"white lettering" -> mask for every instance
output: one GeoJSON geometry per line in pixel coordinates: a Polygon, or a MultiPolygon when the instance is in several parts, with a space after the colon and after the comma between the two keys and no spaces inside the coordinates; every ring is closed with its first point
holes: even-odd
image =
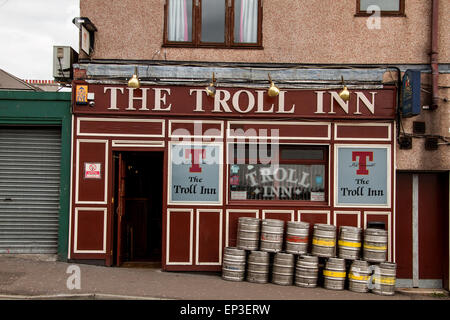
{"type": "Polygon", "coordinates": [[[216,90],[215,98],[214,103],[214,110],[211,112],[223,112],[219,109],[223,108],[224,112],[232,113],[230,112],[232,112],[229,107],[227,103],[228,100],[230,100],[231,96],[229,91],[223,90],[216,90]],[[223,98],[221,98],[221,97],[223,93],[223,98]]]}
{"type": "Polygon", "coordinates": [[[278,112],[276,113],[294,113],[295,111],[295,105],[294,103],[289,111],[285,111],[285,95],[286,91],[280,91],[279,96],[279,101],[278,112]]]}
{"type": "Polygon", "coordinates": [[[190,94],[191,96],[194,91],[196,94],[196,106],[194,110],[194,112],[204,112],[203,107],[203,92],[206,92],[206,90],[202,89],[191,89],[189,94],[190,94]]]}
{"type": "Polygon", "coordinates": [[[168,95],[172,94],[171,93],[170,89],[162,88],[156,88],[152,89],[155,91],[155,106],[153,110],[154,111],[170,111],[171,109],[172,104],[170,104],[165,108],[161,108],[161,101],[165,107],[166,103],[166,95],[161,93],[163,91],[167,92],[168,95]]]}
{"type": "Polygon", "coordinates": [[[274,104],[272,104],[269,110],[264,110],[264,95],[266,91],[262,90],[256,90],[257,94],[257,109],[255,113],[272,113],[274,108],[274,104]]]}
{"type": "Polygon", "coordinates": [[[316,114],[325,114],[325,112],[323,110],[323,96],[325,92],[323,91],[315,91],[315,92],[317,95],[317,99],[316,114]]]}
{"type": "Polygon", "coordinates": [[[361,92],[356,92],[357,98],[357,108],[355,113],[353,114],[361,114],[360,109],[360,101],[362,101],[364,105],[368,108],[371,113],[374,114],[375,112],[375,98],[376,92],[370,92],[372,96],[372,101],[370,102],[365,95],[361,92]]]}
{"type": "Polygon", "coordinates": [[[251,111],[254,108],[255,104],[255,99],[252,93],[246,90],[238,90],[233,96],[232,103],[235,110],[241,113],[247,113],[251,111]],[[248,98],[249,99],[247,108],[244,110],[241,109],[239,103],[239,98],[241,94],[243,92],[247,94],[248,98]]]}
{"type": "Polygon", "coordinates": [[[117,93],[118,89],[123,95],[123,88],[117,87],[105,87],[104,89],[104,93],[108,92],[107,91],[107,90],[111,90],[110,97],[110,107],[107,109],[110,110],[119,110],[119,108],[117,106],[117,93]]]}
{"type": "Polygon", "coordinates": [[[328,113],[333,114],[335,114],[333,107],[334,105],[334,101],[338,102],[339,106],[344,110],[344,112],[348,114],[348,109],[349,101],[345,101],[341,98],[337,92],[329,92],[331,95],[331,111],[328,113]]]}

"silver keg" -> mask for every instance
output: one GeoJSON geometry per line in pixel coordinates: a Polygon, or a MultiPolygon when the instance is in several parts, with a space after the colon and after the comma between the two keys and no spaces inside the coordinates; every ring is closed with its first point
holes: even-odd
{"type": "Polygon", "coordinates": [[[308,252],[309,230],[309,223],[305,222],[298,222],[291,221],[287,222],[286,235],[286,252],[293,254],[305,254],[308,252]]]}
{"type": "Polygon", "coordinates": [[[260,251],[251,251],[248,257],[247,264],[247,281],[255,283],[267,283],[269,276],[269,264],[270,258],[268,252],[260,251]]]}
{"type": "Polygon", "coordinates": [[[261,223],[260,249],[261,251],[272,252],[281,252],[283,244],[284,228],[284,221],[275,219],[263,219],[261,223]]]}
{"type": "Polygon", "coordinates": [[[224,250],[222,269],[222,277],[224,280],[237,281],[242,281],[244,280],[246,260],[246,251],[235,247],[225,247],[224,250]]]}
{"type": "Polygon", "coordinates": [[[339,290],[343,290],[345,285],[346,273],[346,267],[345,260],[340,258],[329,258],[326,263],[323,273],[325,281],[324,282],[324,286],[326,289],[339,290]]]}
{"type": "Polygon", "coordinates": [[[339,234],[338,246],[339,258],[351,260],[356,260],[360,258],[361,240],[362,229],[357,227],[349,226],[341,226],[339,234]]]}
{"type": "Polygon", "coordinates": [[[374,269],[373,282],[371,292],[381,295],[395,295],[396,271],[396,267],[397,267],[396,263],[385,262],[381,263],[374,269]]]}
{"type": "Polygon", "coordinates": [[[388,239],[388,233],[386,230],[371,228],[367,228],[364,232],[364,239],[363,252],[364,260],[371,262],[378,263],[385,262],[386,258],[388,239]]]}
{"type": "Polygon", "coordinates": [[[292,285],[293,281],[294,273],[294,255],[292,254],[279,252],[275,254],[272,273],[272,282],[276,284],[283,285],[292,285]]]}
{"type": "Polygon", "coordinates": [[[295,275],[295,285],[302,287],[316,287],[318,278],[319,266],[319,258],[316,256],[306,254],[298,257],[296,266],[295,275]]]}
{"type": "Polygon", "coordinates": [[[355,292],[365,293],[369,291],[369,287],[368,287],[370,279],[371,273],[370,267],[368,262],[363,260],[354,260],[351,265],[350,270],[348,275],[349,283],[349,290],[355,292]]]}
{"type": "Polygon", "coordinates": [[[312,254],[321,257],[335,257],[336,233],[336,228],[334,225],[326,224],[315,224],[314,227],[312,245],[312,254]]]}
{"type": "Polygon", "coordinates": [[[247,250],[259,250],[260,226],[260,219],[256,218],[248,217],[241,217],[238,219],[237,240],[237,248],[247,250]]]}

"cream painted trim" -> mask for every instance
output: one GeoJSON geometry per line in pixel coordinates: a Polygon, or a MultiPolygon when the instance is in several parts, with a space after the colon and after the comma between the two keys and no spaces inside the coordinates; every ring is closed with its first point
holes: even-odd
{"type": "Polygon", "coordinates": [[[227,125],[226,138],[229,139],[249,139],[272,140],[299,140],[297,139],[306,140],[331,140],[331,122],[295,122],[273,121],[228,121],[227,125]],[[248,136],[234,136],[230,135],[231,129],[231,124],[260,124],[267,125],[290,126],[306,125],[311,126],[327,126],[328,130],[327,137],[307,137],[303,136],[283,137],[270,137],[248,136]]]}
{"type": "Polygon", "coordinates": [[[161,119],[150,119],[128,118],[90,118],[79,117],[77,120],[77,136],[101,136],[112,137],[110,136],[119,137],[134,137],[161,138],[165,137],[165,120],[161,119]],[[80,132],[80,125],[82,121],[114,122],[124,122],[141,123],[145,122],[150,123],[161,123],[161,134],[126,134],[128,133],[120,134],[107,133],[87,132],[84,133],[80,132]]]}
{"type": "Polygon", "coordinates": [[[222,235],[223,231],[222,230],[223,210],[221,209],[197,209],[196,212],[196,260],[196,265],[222,265],[222,240],[223,236],[222,235]],[[199,259],[199,233],[200,217],[200,213],[203,212],[211,213],[212,212],[219,213],[219,248],[219,261],[217,262],[200,262],[199,259]]]}
{"type": "Polygon", "coordinates": [[[368,145],[354,144],[334,144],[334,155],[334,208],[344,208],[365,207],[376,208],[391,209],[392,199],[392,194],[391,185],[392,177],[391,156],[392,148],[390,144],[372,144],[368,145]],[[387,167],[387,204],[385,205],[359,203],[353,204],[352,203],[340,204],[337,203],[338,199],[338,152],[339,148],[382,148],[387,149],[386,163],[387,167]]]}
{"type": "Polygon", "coordinates": [[[199,145],[203,146],[208,145],[214,145],[219,146],[220,154],[218,158],[223,162],[223,150],[224,146],[223,142],[197,142],[193,141],[192,143],[184,141],[176,142],[169,141],[168,146],[168,169],[167,192],[167,205],[178,205],[201,206],[221,206],[223,203],[223,163],[219,163],[219,184],[218,182],[219,190],[218,192],[219,198],[218,202],[194,202],[171,201],[171,189],[172,167],[171,165],[172,161],[172,144],[191,145],[199,145]]]}
{"type": "Polygon", "coordinates": [[[112,140],[112,147],[131,147],[152,148],[162,147],[166,146],[164,141],[159,141],[139,140],[112,140]]]}
{"type": "Polygon", "coordinates": [[[369,122],[365,123],[335,123],[334,129],[334,133],[335,141],[390,141],[392,140],[391,129],[391,123],[372,123],[369,122]],[[338,126],[357,126],[372,127],[376,126],[381,127],[387,127],[388,129],[388,138],[339,138],[338,135],[338,126]]]}
{"type": "Polygon", "coordinates": [[[388,227],[387,225],[388,231],[388,260],[392,262],[392,249],[393,245],[395,248],[395,239],[392,239],[391,225],[392,223],[392,215],[390,211],[364,211],[364,231],[367,227],[367,215],[384,215],[388,216],[388,227]]]}
{"type": "Polygon", "coordinates": [[[292,215],[290,221],[295,221],[295,210],[279,210],[269,209],[267,210],[262,210],[262,219],[266,219],[265,217],[266,213],[270,214],[271,213],[284,213],[292,215]]]}
{"type": "Polygon", "coordinates": [[[306,214],[326,214],[327,216],[327,224],[330,224],[331,220],[331,215],[329,210],[298,210],[298,221],[302,221],[301,218],[301,214],[305,213],[306,214]]]}
{"type": "Polygon", "coordinates": [[[73,208],[72,203],[73,197],[72,192],[73,194],[73,159],[74,151],[73,153],[74,147],[74,127],[75,123],[74,119],[74,115],[72,113],[71,134],[71,150],[70,159],[71,157],[70,166],[70,191],[69,202],[70,200],[69,207],[69,225],[68,252],[68,258],[70,261],[71,257],[71,249],[72,242],[71,244],[72,228],[72,212],[73,208]]]}
{"type": "Polygon", "coordinates": [[[333,214],[334,225],[337,226],[337,222],[336,224],[337,219],[337,215],[357,215],[357,227],[360,228],[361,228],[361,211],[334,211],[333,214]]]}
{"type": "Polygon", "coordinates": [[[108,182],[108,178],[109,162],[108,164],[109,156],[109,140],[100,140],[82,139],[78,139],[77,142],[76,165],[75,198],[75,204],[100,204],[102,205],[107,204],[108,182]],[[104,179],[105,183],[104,192],[104,201],[79,201],[79,189],[80,165],[79,161],[80,151],[80,143],[105,143],[105,165],[103,169],[104,173],[104,179]]]}
{"type": "MultiPolygon", "coordinates": [[[[168,129],[168,137],[173,138],[198,138],[207,139],[222,138],[223,136],[224,125],[224,121],[204,120],[169,120],[168,129]],[[195,135],[195,131],[193,135],[173,135],[172,132],[172,123],[193,123],[194,125],[199,124],[203,125],[204,124],[220,124],[220,134],[219,136],[213,135],[195,135]]],[[[203,134],[203,129],[202,132],[203,134]]]]}
{"type": "Polygon", "coordinates": [[[193,228],[194,220],[193,209],[170,208],[167,211],[166,235],[166,265],[192,265],[193,257],[193,228]],[[170,253],[170,217],[172,212],[185,212],[183,213],[189,212],[190,216],[190,220],[189,251],[189,261],[183,262],[171,262],[169,261],[170,253]]]}
{"type": "Polygon", "coordinates": [[[78,253],[101,254],[105,254],[106,252],[107,227],[107,208],[90,208],[85,207],[81,208],[75,208],[75,212],[74,239],[74,253],[78,253]],[[78,212],[80,211],[103,211],[104,216],[103,237],[103,249],[101,250],[79,250],[77,249],[78,245],[78,212]]]}
{"type": "Polygon", "coordinates": [[[253,213],[255,214],[255,218],[259,218],[259,210],[257,209],[228,209],[226,210],[225,221],[225,230],[226,228],[225,237],[225,246],[228,247],[229,245],[229,226],[230,228],[229,221],[229,215],[233,213],[253,213]]]}

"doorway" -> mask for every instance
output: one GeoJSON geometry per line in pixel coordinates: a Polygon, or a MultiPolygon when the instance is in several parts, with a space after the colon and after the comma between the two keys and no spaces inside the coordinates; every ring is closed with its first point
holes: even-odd
{"type": "Polygon", "coordinates": [[[114,152],[114,242],[113,259],[115,266],[148,266],[161,267],[162,233],[163,161],[164,152],[127,152],[114,152]]]}

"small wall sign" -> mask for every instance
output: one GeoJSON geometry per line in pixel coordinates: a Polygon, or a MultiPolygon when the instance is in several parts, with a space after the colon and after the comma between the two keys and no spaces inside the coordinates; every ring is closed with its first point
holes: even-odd
{"type": "Polygon", "coordinates": [[[85,168],[84,173],[85,171],[84,178],[87,179],[101,179],[101,163],[85,163],[84,166],[85,168]]]}

